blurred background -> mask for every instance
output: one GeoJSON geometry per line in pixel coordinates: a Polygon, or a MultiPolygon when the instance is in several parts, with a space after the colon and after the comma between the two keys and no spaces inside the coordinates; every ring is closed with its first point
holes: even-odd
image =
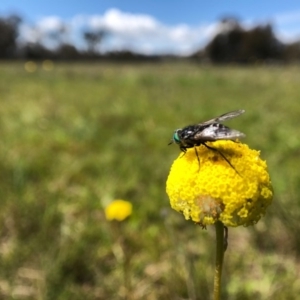
{"type": "Polygon", "coordinates": [[[246,109],[245,114],[227,124],[246,134],[245,143],[261,152],[261,157],[267,161],[274,189],[274,200],[265,217],[252,228],[230,228],[223,275],[223,299],[298,299],[300,291],[300,237],[299,233],[300,159],[299,119],[300,113],[300,4],[293,1],[233,1],[229,2],[169,1],[30,1],[2,0],[0,4],[0,221],[0,299],[212,299],[215,241],[214,228],[202,229],[171,209],[165,190],[165,184],[172,162],[181,152],[175,145],[167,146],[175,129],[206,120],[235,109],[246,109]],[[117,198],[132,203],[132,214],[122,221],[108,220],[104,209],[117,198]]]}

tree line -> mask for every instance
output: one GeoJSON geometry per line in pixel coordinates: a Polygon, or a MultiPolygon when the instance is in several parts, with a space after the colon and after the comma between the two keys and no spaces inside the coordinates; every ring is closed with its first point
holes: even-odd
{"type": "Polygon", "coordinates": [[[207,59],[212,62],[221,64],[230,63],[250,64],[251,63],[294,62],[300,60],[300,41],[292,43],[284,43],[277,39],[270,24],[260,25],[248,30],[242,28],[238,21],[234,19],[225,19],[220,21],[224,29],[213,38],[204,49],[200,50],[193,55],[193,57],[201,59],[207,59]]]}
{"type": "MultiPolygon", "coordinates": [[[[206,46],[193,54],[189,58],[202,62],[209,62],[218,64],[237,63],[241,64],[282,62],[283,63],[295,62],[300,60],[300,41],[289,43],[284,43],[277,39],[270,24],[264,25],[258,25],[251,29],[244,29],[236,19],[232,18],[227,18],[220,21],[221,29],[206,46]]],[[[20,59],[41,60],[45,59],[62,60],[99,59],[126,60],[157,60],[164,59],[168,57],[177,58],[174,56],[162,56],[156,55],[150,56],[139,54],[129,51],[119,51],[102,54],[97,51],[97,47],[101,44],[103,40],[110,33],[105,30],[92,31],[92,30],[82,32],[82,37],[86,44],[86,50],[79,50],[72,44],[61,38],[64,32],[64,27],[56,32],[52,32],[49,36],[57,45],[54,49],[50,49],[44,46],[42,42],[28,42],[18,43],[20,25],[23,21],[17,16],[10,16],[6,18],[0,18],[0,59],[20,59]]]]}

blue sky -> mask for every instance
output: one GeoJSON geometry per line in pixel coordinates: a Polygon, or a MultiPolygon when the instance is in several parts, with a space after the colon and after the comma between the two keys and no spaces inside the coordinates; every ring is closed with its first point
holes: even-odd
{"type": "Polygon", "coordinates": [[[300,39],[300,1],[267,0],[263,1],[251,0],[237,0],[233,1],[218,0],[202,1],[190,0],[186,1],[180,0],[111,0],[87,0],[83,1],[57,0],[46,1],[30,0],[0,0],[0,15],[4,16],[14,13],[19,14],[24,20],[21,30],[20,41],[42,42],[51,47],[51,43],[46,34],[59,28],[65,27],[64,40],[75,44],[80,48],[84,48],[84,43],[81,37],[83,30],[90,29],[97,30],[103,28],[108,29],[111,35],[107,37],[99,47],[100,51],[129,49],[144,53],[164,53],[189,54],[205,45],[211,37],[221,30],[218,20],[224,16],[237,16],[245,28],[250,28],[258,24],[271,23],[278,38],[283,41],[288,42],[300,39]]]}

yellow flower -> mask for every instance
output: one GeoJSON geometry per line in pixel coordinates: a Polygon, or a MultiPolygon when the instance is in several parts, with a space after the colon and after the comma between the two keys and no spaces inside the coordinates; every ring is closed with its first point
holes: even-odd
{"type": "Polygon", "coordinates": [[[24,64],[24,68],[27,72],[32,73],[36,71],[37,69],[37,64],[33,61],[28,61],[24,64]]]}
{"type": "Polygon", "coordinates": [[[51,71],[54,67],[54,64],[52,60],[49,60],[47,59],[42,62],[42,66],[43,70],[47,71],[51,71]]]}
{"type": "Polygon", "coordinates": [[[113,200],[105,209],[105,213],[106,219],[110,221],[113,220],[122,221],[132,214],[132,205],[130,202],[123,200],[113,200]]]}
{"type": "Polygon", "coordinates": [[[271,204],[273,196],[273,191],[269,175],[267,171],[267,165],[265,161],[261,160],[259,156],[260,152],[251,149],[245,144],[225,140],[206,144],[221,152],[230,162],[232,166],[216,151],[208,149],[203,145],[196,147],[200,162],[200,166],[194,148],[190,148],[185,154],[180,154],[173,164],[167,180],[167,193],[170,199],[171,207],[177,211],[182,212],[186,219],[190,219],[204,226],[205,225],[213,224],[219,220],[226,226],[247,226],[255,224],[265,214],[267,207],[271,204]]]}

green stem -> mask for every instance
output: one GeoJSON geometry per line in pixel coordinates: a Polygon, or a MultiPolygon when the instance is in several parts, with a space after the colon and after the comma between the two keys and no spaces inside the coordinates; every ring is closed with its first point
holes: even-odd
{"type": "Polygon", "coordinates": [[[221,283],[222,271],[224,254],[225,250],[224,243],[224,226],[222,222],[218,221],[215,223],[216,235],[216,263],[215,267],[214,288],[214,300],[220,300],[221,288],[221,283]]]}

